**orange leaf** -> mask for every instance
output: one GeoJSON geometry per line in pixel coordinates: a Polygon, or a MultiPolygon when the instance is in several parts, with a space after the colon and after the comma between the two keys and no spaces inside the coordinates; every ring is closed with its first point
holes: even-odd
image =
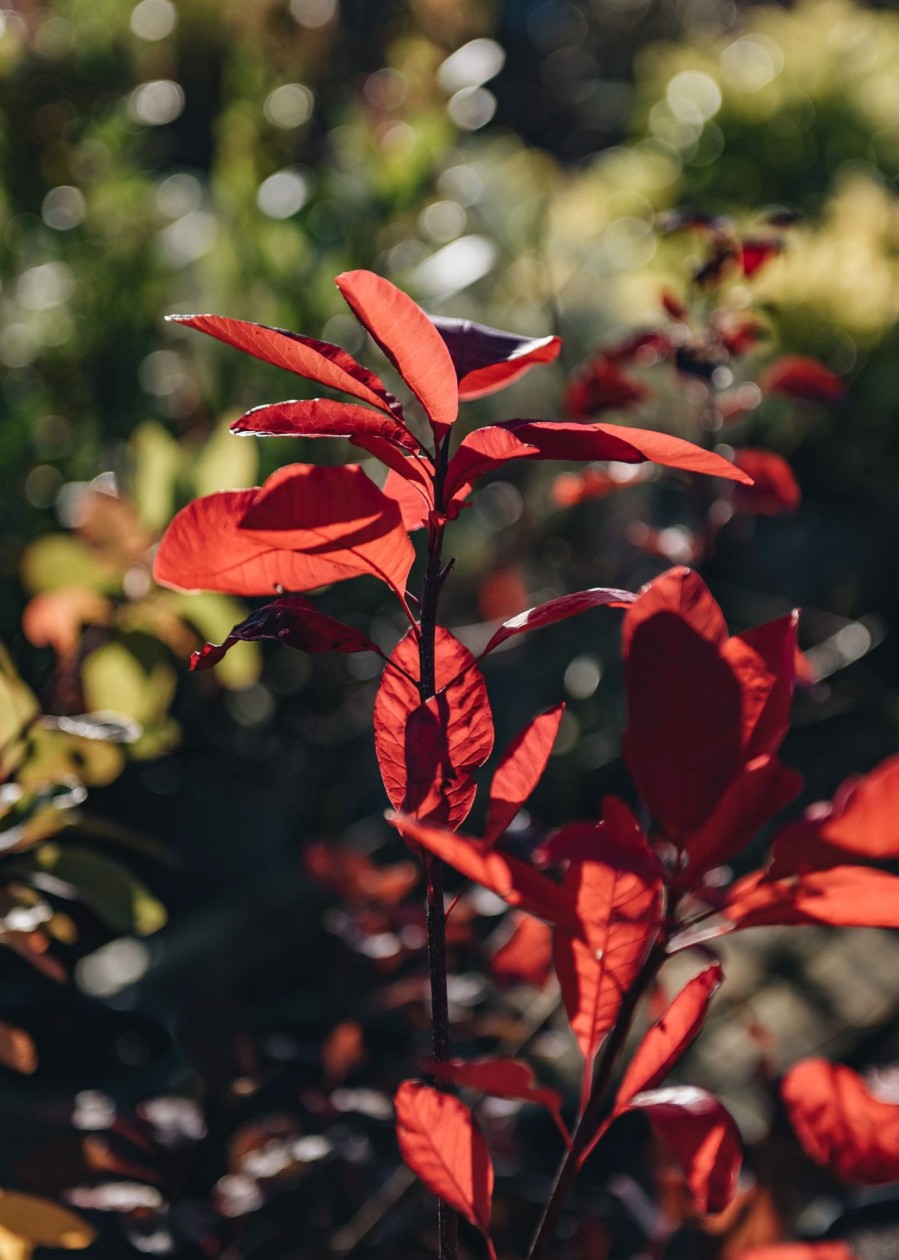
{"type": "Polygon", "coordinates": [[[800,1062],[785,1074],[781,1087],[782,1097],[790,1120],[805,1150],[814,1161],[827,1167],[840,1178],[864,1185],[881,1185],[899,1181],[899,1105],[877,1099],[870,1093],[861,1077],[847,1067],[815,1057],[800,1062]]]}
{"type": "Polygon", "coordinates": [[[458,1099],[427,1086],[407,1081],[401,1085],[395,1097],[398,1142],[405,1162],[434,1194],[460,1213],[486,1237],[491,1257],[495,1260],[495,1253],[489,1237],[489,1228],[493,1182],[493,1167],[485,1141],[469,1109],[458,1099]]]}
{"type": "Polygon", "coordinates": [[[820,871],[810,871],[776,880],[769,879],[759,871],[733,884],[721,909],[735,930],[770,925],[804,925],[821,923],[836,926],[899,928],[899,877],[865,867],[839,866],[820,871]]]}
{"type": "Polygon", "coordinates": [[[375,745],[382,777],[390,801],[395,807],[454,828],[464,822],[477,791],[472,772],[488,758],[493,745],[493,724],[484,680],[470,652],[445,628],[437,627],[435,639],[435,680],[438,694],[422,703],[417,681],[420,676],[418,639],[410,629],[388,658],[395,668],[388,667],[383,674],[374,707],[375,745]]]}
{"type": "Polygon", "coordinates": [[[441,1080],[496,1097],[534,1103],[544,1107],[552,1113],[558,1116],[562,1103],[562,1096],[557,1090],[537,1086],[531,1067],[520,1060],[510,1059],[483,1059],[476,1061],[452,1060],[439,1063],[429,1059],[422,1066],[425,1071],[441,1080]]]}
{"type": "Polygon", "coordinates": [[[377,575],[401,595],[415,555],[395,504],[374,485],[359,466],[330,467],[296,464],[281,468],[258,489],[220,492],[194,501],[175,516],[160,544],[153,569],[157,582],[181,590],[219,590],[243,595],[271,594],[279,590],[302,591],[363,574],[377,575]]]}
{"type": "Polygon", "coordinates": [[[731,1115],[716,1098],[704,1090],[692,1087],[676,1087],[637,1094],[626,1110],[638,1110],[647,1116],[655,1132],[668,1147],[680,1165],[700,1212],[720,1212],[727,1206],[733,1196],[742,1159],[739,1134],[731,1115]]]}
{"type": "Polygon", "coordinates": [[[412,299],[388,281],[369,271],[357,270],[339,275],[334,282],[352,310],[406,382],[421,404],[439,440],[458,415],[458,388],[455,368],[443,338],[425,314],[412,299]]]}
{"type": "Polygon", "coordinates": [[[814,1243],[787,1243],[754,1247],[739,1254],[737,1260],[860,1260],[856,1254],[847,1243],[826,1241],[814,1243]]]}
{"type": "Polygon", "coordinates": [[[490,786],[488,819],[483,839],[487,843],[493,842],[503,834],[533,790],[543,773],[560,725],[565,707],[563,703],[540,715],[515,737],[501,759],[490,786]]]}

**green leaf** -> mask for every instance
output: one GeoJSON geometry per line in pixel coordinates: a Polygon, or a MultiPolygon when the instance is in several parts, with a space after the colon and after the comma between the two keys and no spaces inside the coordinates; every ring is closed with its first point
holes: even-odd
{"type": "Polygon", "coordinates": [[[34,855],[37,865],[74,888],[82,902],[91,909],[117,934],[149,935],[164,926],[167,920],[166,908],[126,868],[112,858],[77,845],[49,843],[41,846],[34,855]]]}

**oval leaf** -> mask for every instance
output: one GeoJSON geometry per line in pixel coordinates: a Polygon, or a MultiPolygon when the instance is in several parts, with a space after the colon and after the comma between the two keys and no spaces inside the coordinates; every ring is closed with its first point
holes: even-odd
{"type": "Polygon", "coordinates": [[[398,1141],[403,1158],[412,1170],[437,1197],[459,1212],[486,1237],[491,1256],[496,1259],[489,1236],[489,1228],[494,1176],[492,1163],[485,1141],[469,1109],[459,1099],[422,1084],[403,1082],[395,1097],[398,1141]]]}
{"type": "Polygon", "coordinates": [[[536,718],[515,737],[503,756],[491,782],[489,797],[489,809],[484,841],[489,844],[499,838],[512,821],[539,781],[547,764],[564,712],[565,704],[559,704],[536,718]]]}
{"type": "Polygon", "coordinates": [[[418,452],[421,446],[403,423],[393,416],[355,405],[324,399],[313,399],[301,401],[292,400],[259,406],[248,411],[231,424],[231,432],[238,435],[289,437],[310,437],[381,438],[412,452],[418,452]]]}

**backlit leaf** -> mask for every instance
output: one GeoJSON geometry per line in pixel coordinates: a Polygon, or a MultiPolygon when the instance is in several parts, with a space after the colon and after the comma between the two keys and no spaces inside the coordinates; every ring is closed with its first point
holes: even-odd
{"type": "Polygon", "coordinates": [[[553,949],[551,929],[540,920],[529,914],[511,912],[510,917],[514,924],[511,934],[489,958],[488,963],[491,972],[498,985],[525,983],[539,989],[545,986],[552,972],[553,949]]]}
{"type": "Polygon", "coordinates": [[[483,839],[489,843],[499,838],[512,821],[539,781],[547,764],[564,712],[564,704],[559,704],[535,719],[515,737],[503,756],[491,782],[488,819],[483,839]]]}
{"type": "Polygon", "coordinates": [[[230,429],[233,434],[263,436],[292,437],[379,437],[415,453],[419,450],[419,444],[403,423],[393,416],[356,405],[320,398],[302,401],[292,400],[255,407],[233,422],[230,429]]]}
{"type": "Polygon", "coordinates": [[[387,796],[396,808],[451,827],[458,827],[469,813],[476,789],[472,772],[487,760],[493,745],[493,723],[484,680],[470,652],[445,628],[437,627],[435,638],[435,696],[422,702],[418,685],[420,676],[419,639],[411,629],[390,655],[391,666],[384,671],[374,706],[375,746],[387,796]]]}
{"type": "Polygon", "coordinates": [[[335,283],[353,312],[383,351],[418,399],[439,439],[456,418],[458,411],[458,389],[455,368],[443,338],[428,318],[412,299],[385,279],[369,271],[358,270],[338,275],[335,283]]]}
{"type": "Polygon", "coordinates": [[[507,640],[519,634],[543,627],[580,614],[592,608],[605,606],[616,608],[626,607],[635,601],[636,596],[628,591],[611,588],[591,588],[562,596],[520,613],[503,623],[492,635],[481,655],[485,655],[507,640]]]}
{"type": "Polygon", "coordinates": [[[440,1080],[496,1097],[533,1103],[543,1106],[553,1113],[558,1114],[562,1104],[562,1096],[557,1090],[538,1086],[530,1066],[519,1060],[506,1058],[469,1061],[454,1059],[440,1063],[428,1059],[422,1066],[424,1071],[440,1080]]]}
{"type": "Polygon", "coordinates": [[[259,489],[222,492],[194,501],[176,515],[160,544],[153,571],[159,583],[183,590],[217,590],[246,595],[270,595],[280,590],[301,591],[362,574],[376,575],[399,592],[403,591],[414,554],[395,502],[386,497],[358,466],[330,467],[296,464],[280,469],[259,489]]]}
{"type": "Polygon", "coordinates": [[[680,1166],[700,1212],[719,1212],[725,1208],[733,1196],[742,1159],[739,1134],[732,1117],[719,1101],[706,1091],[692,1087],[676,1087],[637,1094],[631,1101],[627,1109],[641,1111],[649,1120],[656,1134],[671,1151],[680,1166]]]}
{"type": "Polygon", "coordinates": [[[496,1258],[489,1236],[490,1213],[493,1188],[493,1167],[485,1141],[469,1109],[457,1098],[422,1084],[407,1081],[400,1086],[395,1098],[398,1143],[405,1162],[434,1194],[460,1213],[486,1237],[491,1257],[496,1258]]]}
{"type": "Polygon", "coordinates": [[[899,1181],[899,1104],[881,1100],[871,1094],[860,1076],[847,1067],[817,1058],[809,1058],[798,1063],[785,1074],[781,1087],[782,1098],[790,1121],[805,1150],[814,1161],[827,1167],[839,1178],[864,1185],[880,1185],[899,1181]]]}
{"type": "Polygon", "coordinates": [[[769,879],[762,873],[755,873],[733,884],[722,907],[723,913],[736,929],[773,925],[792,925],[825,924],[839,926],[899,928],[899,877],[866,867],[836,866],[821,870],[812,870],[778,879],[769,879]]]}

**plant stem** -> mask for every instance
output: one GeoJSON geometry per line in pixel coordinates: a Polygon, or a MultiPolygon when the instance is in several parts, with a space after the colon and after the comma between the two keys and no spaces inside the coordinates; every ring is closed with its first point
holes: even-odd
{"type": "MultiPolygon", "coordinates": [[[[435,1062],[445,1062],[449,1057],[449,1030],[443,864],[434,854],[423,852],[427,891],[426,919],[432,1014],[432,1049],[435,1062]]],[[[443,525],[431,524],[429,528],[428,557],[420,608],[419,639],[420,694],[423,703],[436,693],[436,671],[435,644],[438,603],[443,580],[442,561],[443,525]]],[[[439,1260],[456,1260],[458,1215],[442,1200],[438,1200],[438,1222],[439,1260]]],[[[435,503],[440,506],[447,463],[447,442],[437,449],[435,485],[435,503]]]]}
{"type": "Polygon", "coordinates": [[[607,1093],[617,1061],[624,1046],[638,1005],[666,958],[665,940],[660,940],[654,945],[630,990],[625,994],[616,1024],[606,1039],[598,1062],[591,1094],[573,1134],[571,1147],[561,1161],[553,1188],[528,1253],[528,1260],[541,1260],[551,1242],[563,1207],[577,1174],[583,1155],[604,1119],[608,1108],[607,1093]]]}

